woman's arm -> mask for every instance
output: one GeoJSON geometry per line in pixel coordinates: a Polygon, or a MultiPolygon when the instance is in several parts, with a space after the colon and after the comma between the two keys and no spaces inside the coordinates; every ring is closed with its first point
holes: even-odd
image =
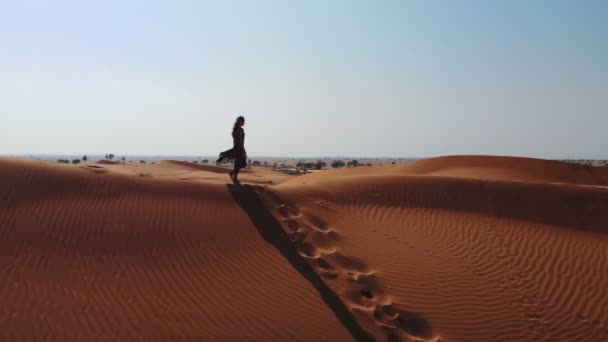
{"type": "Polygon", "coordinates": [[[244,151],[244,131],[243,129],[239,129],[236,133],[236,148],[242,151],[244,151]]]}

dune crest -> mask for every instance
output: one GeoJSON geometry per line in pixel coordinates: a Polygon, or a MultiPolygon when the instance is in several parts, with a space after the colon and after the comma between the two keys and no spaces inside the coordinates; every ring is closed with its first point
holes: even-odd
{"type": "Polygon", "coordinates": [[[586,185],[608,186],[608,169],[558,161],[519,157],[483,156],[447,156],[422,160],[400,166],[399,170],[407,174],[417,174],[499,180],[546,183],[560,183],[586,185]]]}

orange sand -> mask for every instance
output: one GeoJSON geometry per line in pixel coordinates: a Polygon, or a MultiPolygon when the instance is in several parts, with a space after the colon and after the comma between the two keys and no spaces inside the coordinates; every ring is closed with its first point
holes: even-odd
{"type": "Polygon", "coordinates": [[[479,156],[454,156],[424,160],[410,164],[333,170],[297,177],[286,176],[261,167],[242,173],[243,187],[227,186],[227,170],[212,166],[166,161],[155,164],[104,165],[91,163],[69,165],[0,158],[0,340],[45,340],[65,341],[106,340],[347,341],[351,340],[532,341],[608,341],[608,170],[537,159],[479,156]]]}

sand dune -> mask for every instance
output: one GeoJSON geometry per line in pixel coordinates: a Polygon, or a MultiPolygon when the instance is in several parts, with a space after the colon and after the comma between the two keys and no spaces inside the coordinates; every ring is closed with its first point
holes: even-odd
{"type": "Polygon", "coordinates": [[[0,172],[0,268],[3,274],[0,289],[0,340],[42,340],[46,338],[59,341],[108,340],[309,340],[349,340],[350,336],[311,285],[304,281],[282,256],[263,240],[244,212],[237,206],[223,182],[185,181],[160,177],[126,177],[112,172],[96,173],[74,166],[50,165],[31,162],[1,160],[0,172]]]}
{"type": "Polygon", "coordinates": [[[588,185],[608,186],[608,173],[605,169],[586,165],[539,159],[516,157],[478,156],[448,156],[423,160],[413,163],[399,166],[400,170],[408,174],[420,174],[442,176],[500,180],[529,182],[552,183],[562,183],[588,185]]]}
{"type": "Polygon", "coordinates": [[[0,158],[0,266],[4,278],[0,290],[0,340],[166,340],[347,341],[351,340],[486,341],[604,341],[608,334],[608,171],[537,159],[482,156],[459,156],[428,159],[409,164],[332,170],[293,178],[261,167],[243,174],[244,187],[226,186],[226,169],[165,160],[155,165],[62,165],[0,158]]]}

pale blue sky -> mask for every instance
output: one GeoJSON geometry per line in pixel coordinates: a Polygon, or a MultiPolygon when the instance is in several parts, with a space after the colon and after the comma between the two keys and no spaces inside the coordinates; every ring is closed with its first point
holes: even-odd
{"type": "Polygon", "coordinates": [[[122,155],[137,154],[213,155],[231,146],[230,128],[237,114],[246,116],[246,146],[250,156],[368,156],[421,157],[454,154],[489,154],[531,156],[547,158],[608,158],[608,1],[486,1],[172,1],[0,0],[0,154],[48,153],[87,154],[111,152],[122,155]]]}

